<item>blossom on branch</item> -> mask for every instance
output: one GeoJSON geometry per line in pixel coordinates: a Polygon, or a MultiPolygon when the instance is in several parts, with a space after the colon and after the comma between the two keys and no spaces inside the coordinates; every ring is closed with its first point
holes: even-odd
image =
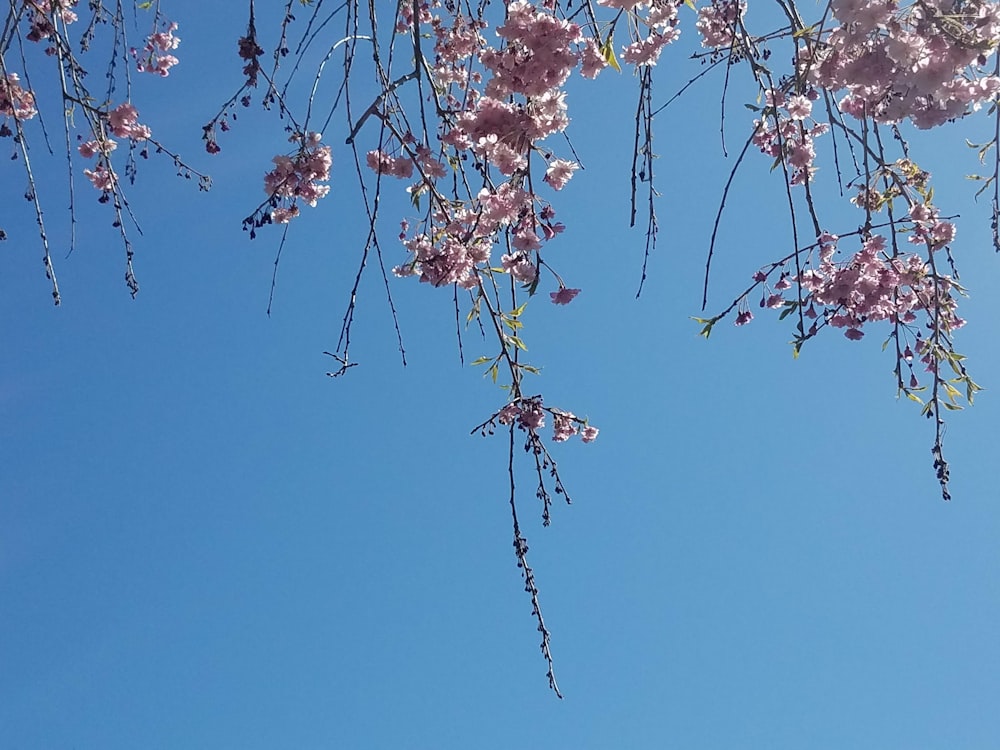
{"type": "Polygon", "coordinates": [[[168,76],[170,68],[179,63],[178,58],[168,53],[177,48],[181,40],[173,34],[178,28],[178,23],[169,23],[165,30],[153,33],[149,35],[141,55],[133,49],[133,55],[136,59],[136,66],[138,71],[154,74],[164,77],[168,76]]]}
{"type": "Polygon", "coordinates": [[[323,183],[329,180],[332,163],[332,153],[329,146],[321,145],[322,135],[311,131],[305,135],[293,134],[289,140],[300,144],[299,150],[293,156],[277,155],[272,160],[275,166],[264,178],[264,190],[268,195],[272,206],[271,219],[276,223],[285,224],[300,214],[297,203],[300,199],[312,207],[316,206],[318,201],[329,193],[330,186],[323,183]]]}
{"type": "Polygon", "coordinates": [[[7,117],[13,117],[18,120],[29,120],[37,114],[34,95],[20,85],[20,77],[15,73],[7,73],[6,77],[0,77],[0,115],[7,117]]]}

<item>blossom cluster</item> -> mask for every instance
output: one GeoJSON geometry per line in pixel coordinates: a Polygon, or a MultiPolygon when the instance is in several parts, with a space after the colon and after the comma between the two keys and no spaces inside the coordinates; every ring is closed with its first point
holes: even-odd
{"type": "Polygon", "coordinates": [[[715,49],[731,47],[735,41],[737,26],[747,10],[746,0],[713,0],[709,4],[699,9],[696,27],[702,38],[702,46],[715,49]]]}
{"type": "MultiPolygon", "coordinates": [[[[367,153],[367,166],[379,174],[408,179],[419,173],[419,181],[408,189],[414,198],[429,194],[433,204],[418,231],[408,235],[408,221],[400,238],[412,258],[394,269],[396,275],[413,276],[437,286],[453,283],[468,289],[477,287],[482,269],[509,273],[516,281],[534,286],[542,265],[538,253],[545,243],[563,230],[563,225],[553,221],[555,210],[534,192],[542,181],[557,192],[565,187],[579,167],[577,162],[555,156],[539,144],[547,138],[565,130],[569,123],[565,85],[575,68],[586,78],[595,78],[614,58],[610,43],[584,33],[581,26],[557,13],[557,2],[507,2],[504,20],[494,31],[501,44],[490,47],[484,35],[488,26],[484,18],[468,18],[455,9],[445,13],[437,3],[401,4],[395,30],[400,34],[423,34],[421,27],[430,27],[434,41],[432,72],[442,114],[439,129],[439,156],[430,157],[428,145],[415,145],[412,135],[393,131],[395,143],[367,153]],[[436,180],[446,174],[443,164],[449,160],[454,167],[471,156],[480,168],[494,168],[505,180],[485,180],[482,190],[463,201],[445,199],[437,190],[436,180]],[[492,249],[503,232],[509,236],[509,247],[496,266],[490,264],[492,249]],[[542,157],[546,170],[540,182],[531,181],[532,159],[542,157]]],[[[629,13],[637,30],[622,50],[623,60],[637,66],[655,65],[662,49],[677,38],[679,0],[598,0],[599,5],[629,13]]],[[[550,294],[553,302],[567,305],[580,290],[567,289],[558,276],[559,290],[550,294]]]]}
{"type": "Polygon", "coordinates": [[[563,85],[578,62],[578,56],[572,47],[583,39],[580,26],[544,12],[522,0],[517,0],[508,5],[506,22],[496,29],[496,34],[507,42],[500,50],[488,48],[481,53],[480,60],[493,74],[485,89],[486,95],[498,100],[513,94],[519,94],[525,97],[542,97],[563,85]]]}
{"type": "MultiPolygon", "coordinates": [[[[592,38],[585,38],[580,27],[545,8],[517,0],[508,4],[505,22],[494,31],[502,43],[498,49],[488,46],[483,36],[486,22],[468,19],[456,12],[448,24],[428,6],[420,5],[417,20],[405,3],[396,26],[399,33],[412,33],[414,22],[431,26],[435,40],[433,73],[449,111],[439,134],[441,156],[432,156],[427,145],[416,146],[408,133],[398,141],[393,155],[384,149],[367,153],[368,167],[381,174],[407,179],[419,172],[419,182],[409,188],[412,195],[430,194],[434,201],[427,228],[401,238],[412,259],[394,268],[396,275],[415,275],[436,286],[453,283],[468,288],[477,287],[479,268],[488,267],[492,249],[501,231],[510,233],[510,246],[497,267],[524,284],[537,280],[539,248],[564,228],[553,220],[556,212],[533,192],[526,180],[532,155],[541,152],[547,165],[542,180],[556,191],[564,188],[580,165],[539,150],[538,142],[565,129],[569,123],[564,85],[576,67],[592,78],[608,63],[592,38]],[[461,203],[439,199],[435,181],[446,174],[443,153],[451,150],[459,160],[470,154],[480,163],[495,168],[507,181],[487,182],[477,195],[461,203]],[[486,81],[476,66],[481,64],[486,81]]],[[[658,28],[671,27],[673,10],[653,18],[658,28]]],[[[573,296],[559,292],[559,303],[568,302],[573,296]]]]}
{"type": "Polygon", "coordinates": [[[569,412],[544,406],[540,397],[520,398],[505,405],[496,416],[497,421],[504,425],[516,424],[520,429],[533,432],[544,428],[546,412],[553,417],[553,442],[563,442],[578,434],[584,443],[594,442],[599,434],[599,429],[591,425],[586,421],[569,412]]]}
{"type": "Polygon", "coordinates": [[[7,117],[13,117],[18,120],[27,120],[33,118],[37,113],[34,96],[31,91],[23,88],[20,84],[20,77],[15,73],[7,73],[6,77],[0,77],[0,115],[7,117]]]}
{"type": "Polygon", "coordinates": [[[766,155],[782,160],[791,168],[790,181],[792,185],[803,184],[811,180],[816,169],[813,165],[816,155],[813,139],[829,131],[829,125],[817,122],[807,127],[806,119],[810,118],[813,100],[818,98],[818,92],[810,90],[807,95],[795,94],[787,96],[780,91],[772,90],[766,93],[766,111],[772,115],[754,121],[753,143],[766,155]]]}
{"type": "Polygon", "coordinates": [[[642,26],[650,30],[644,38],[640,38],[623,48],[622,57],[625,62],[637,66],[655,66],[661,53],[666,46],[679,38],[681,32],[678,27],[678,4],[667,0],[666,2],[650,3],[646,16],[643,20],[642,26]]]}
{"type": "Polygon", "coordinates": [[[420,232],[407,239],[405,232],[409,225],[404,223],[403,244],[413,255],[412,261],[392,269],[397,276],[417,275],[422,281],[438,286],[454,283],[471,290],[479,285],[477,267],[489,263],[496,233],[505,229],[512,233],[511,250],[501,256],[501,268],[522,283],[532,283],[537,275],[537,267],[532,255],[543,243],[563,230],[562,225],[554,221],[555,212],[548,204],[536,212],[532,195],[521,187],[506,181],[492,191],[483,187],[476,200],[467,205],[457,205],[447,202],[437,202],[431,216],[436,233],[420,232]]]}
{"type": "Polygon", "coordinates": [[[163,31],[154,32],[148,36],[142,52],[131,50],[135,58],[138,71],[154,74],[164,77],[169,76],[169,70],[179,62],[178,58],[170,53],[178,47],[181,39],[173,34],[178,28],[178,23],[170,22],[163,31]]]}
{"type": "Polygon", "coordinates": [[[151,136],[151,131],[149,127],[138,123],[138,111],[131,103],[123,103],[109,113],[108,120],[112,132],[116,137],[130,138],[137,141],[148,140],[151,136]]]}
{"type": "Polygon", "coordinates": [[[967,114],[1000,92],[1000,78],[994,75],[977,75],[974,68],[982,68],[996,51],[1000,32],[1000,3],[983,0],[960,2],[953,0],[919,0],[903,7],[894,0],[833,0],[830,6],[839,24],[820,44],[804,37],[799,54],[800,68],[813,84],[832,91],[847,90],[839,108],[859,119],[869,117],[888,124],[910,119],[918,128],[930,128],[967,114]]]}
{"type": "Polygon", "coordinates": [[[919,203],[910,207],[909,217],[915,227],[909,238],[910,242],[916,244],[926,244],[931,251],[937,250],[950,244],[956,236],[956,228],[953,222],[941,220],[939,216],[939,210],[931,204],[919,203]]]}
{"type": "Polygon", "coordinates": [[[273,158],[274,168],[264,176],[264,189],[272,202],[271,221],[283,225],[299,214],[298,199],[313,207],[329,193],[330,185],[320,184],[329,180],[332,156],[330,146],[321,145],[322,134],[311,132],[304,135],[293,134],[289,140],[299,144],[299,149],[293,156],[278,155],[273,158]]]}
{"type": "MultiPolygon", "coordinates": [[[[117,148],[117,143],[102,132],[94,135],[91,139],[78,145],[78,152],[85,158],[101,157],[101,161],[94,170],[85,169],[84,174],[96,189],[104,193],[112,192],[117,178],[107,157],[117,148]]],[[[106,114],[107,126],[113,135],[120,138],[127,138],[137,142],[148,140],[152,135],[150,127],[138,122],[138,112],[133,104],[125,102],[106,114]]]]}
{"type": "Polygon", "coordinates": [[[56,33],[55,23],[57,19],[65,25],[69,25],[77,20],[79,16],[71,9],[78,4],[78,0],[70,0],[66,2],[62,0],[25,0],[25,5],[30,11],[30,29],[26,37],[29,41],[38,42],[51,37],[56,33]]]}
{"type": "MultiPolygon", "coordinates": [[[[864,238],[861,249],[844,262],[835,262],[839,239],[836,235],[825,233],[818,238],[819,263],[813,268],[804,269],[795,279],[805,295],[802,299],[805,318],[817,319],[821,313],[815,307],[820,306],[827,324],[835,328],[843,328],[846,338],[857,340],[864,336],[862,328],[866,323],[884,321],[907,325],[916,322],[918,312],[925,311],[934,315],[942,330],[954,330],[964,325],[964,321],[955,315],[956,304],[952,296],[953,282],[949,277],[935,274],[926,261],[917,254],[888,253],[886,237],[877,234],[864,238]]],[[[910,213],[923,218],[924,228],[914,218],[916,242],[931,242],[917,232],[928,233],[932,236],[954,236],[952,224],[936,220],[936,211],[931,207],[915,207],[910,213]]],[[[790,304],[781,293],[793,286],[789,277],[783,274],[762,304],[773,309],[790,304]]],[[[736,322],[741,325],[753,318],[749,311],[742,311],[736,322]]],[[[753,278],[764,283],[768,274],[762,271],[753,278]]]]}

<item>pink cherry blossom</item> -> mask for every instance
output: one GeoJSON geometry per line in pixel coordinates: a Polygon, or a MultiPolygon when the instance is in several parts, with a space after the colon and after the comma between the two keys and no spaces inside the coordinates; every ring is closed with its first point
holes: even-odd
{"type": "Polygon", "coordinates": [[[90,181],[96,189],[105,192],[109,192],[113,190],[115,181],[115,177],[114,173],[108,170],[105,165],[101,164],[94,170],[84,170],[84,174],[90,181]]]}
{"type": "Polygon", "coordinates": [[[588,38],[583,47],[580,53],[581,69],[581,75],[586,78],[593,79],[608,65],[596,42],[592,39],[588,38]]]}
{"type": "Polygon", "coordinates": [[[725,48],[733,44],[738,23],[746,11],[746,2],[742,0],[713,0],[710,4],[700,9],[696,26],[702,37],[702,46],[712,48],[725,48]]]}
{"type": "Polygon", "coordinates": [[[577,433],[578,429],[575,422],[575,416],[571,413],[565,413],[553,411],[553,442],[564,442],[577,433]]]}
{"type": "Polygon", "coordinates": [[[580,289],[573,289],[562,287],[556,292],[550,293],[551,301],[555,304],[566,305],[573,301],[580,292],[580,289]]]}
{"type": "Polygon", "coordinates": [[[370,169],[378,173],[405,179],[411,178],[413,171],[413,160],[403,157],[392,157],[382,151],[374,150],[366,153],[366,162],[370,169]]]}
{"type": "Polygon", "coordinates": [[[21,87],[19,76],[15,73],[7,73],[6,77],[0,77],[0,115],[12,117],[19,120],[29,120],[37,114],[34,95],[28,90],[21,87]]]}
{"type": "Polygon", "coordinates": [[[264,176],[264,190],[271,197],[274,208],[271,213],[271,219],[277,223],[286,223],[299,215],[298,201],[302,201],[313,207],[330,192],[330,185],[322,184],[329,180],[332,163],[331,147],[322,145],[319,133],[308,133],[304,138],[296,133],[288,140],[300,144],[299,151],[292,155],[277,155],[271,160],[275,167],[264,176]]]}
{"type": "Polygon", "coordinates": [[[117,142],[110,139],[99,140],[95,139],[81,144],[78,148],[79,153],[85,158],[91,158],[98,154],[108,155],[117,148],[117,142]]]}
{"type": "Polygon", "coordinates": [[[571,178],[579,166],[576,162],[560,159],[554,159],[549,164],[544,179],[554,190],[561,190],[571,178]]]}
{"type": "Polygon", "coordinates": [[[178,58],[168,53],[177,48],[181,40],[173,34],[179,26],[175,23],[170,23],[165,30],[148,35],[141,59],[138,52],[133,52],[137,61],[137,69],[141,72],[145,72],[165,77],[169,75],[170,68],[179,63],[178,58]]]}
{"type": "Polygon", "coordinates": [[[805,119],[810,116],[812,109],[812,103],[807,97],[800,95],[794,95],[788,98],[787,109],[790,119],[797,121],[805,119]]]}
{"type": "Polygon", "coordinates": [[[108,121],[113,134],[119,137],[126,137],[138,141],[146,140],[151,137],[151,131],[149,127],[138,123],[138,113],[135,107],[130,103],[124,103],[109,112],[108,121]]]}

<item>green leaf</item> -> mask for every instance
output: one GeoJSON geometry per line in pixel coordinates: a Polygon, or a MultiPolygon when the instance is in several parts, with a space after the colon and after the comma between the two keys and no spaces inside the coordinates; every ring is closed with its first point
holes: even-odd
{"type": "Polygon", "coordinates": [[[528,302],[526,299],[524,302],[508,315],[511,318],[518,318],[524,311],[528,302]]]}
{"type": "Polygon", "coordinates": [[[918,403],[922,405],[924,404],[923,400],[913,393],[908,391],[906,395],[909,399],[918,403]]]}
{"type": "Polygon", "coordinates": [[[527,347],[520,339],[520,338],[514,335],[509,335],[505,337],[507,341],[523,351],[527,351],[527,347]]]}
{"type": "Polygon", "coordinates": [[[707,339],[709,338],[713,327],[720,318],[706,319],[691,316],[693,321],[705,325],[699,333],[699,335],[707,339]]]}
{"type": "Polygon", "coordinates": [[[983,389],[975,383],[969,378],[966,378],[966,397],[969,404],[973,404],[974,396],[976,392],[977,392],[983,389]]]}
{"type": "Polygon", "coordinates": [[[492,360],[494,358],[487,356],[483,356],[478,358],[470,363],[471,366],[477,366],[483,364],[492,360]]]}
{"type": "Polygon", "coordinates": [[[523,285],[522,288],[527,290],[529,297],[535,294],[542,274],[536,273],[534,280],[528,284],[523,285]]]}
{"type": "Polygon", "coordinates": [[[620,73],[622,72],[621,66],[618,62],[613,49],[613,33],[612,33],[601,47],[600,52],[608,65],[620,73]]]}
{"type": "Polygon", "coordinates": [[[786,303],[786,306],[779,316],[779,321],[784,319],[798,308],[799,304],[797,301],[791,301],[786,303]]]}
{"type": "Polygon", "coordinates": [[[149,0],[145,2],[138,3],[136,7],[141,10],[147,10],[153,5],[152,0],[149,0]]]}

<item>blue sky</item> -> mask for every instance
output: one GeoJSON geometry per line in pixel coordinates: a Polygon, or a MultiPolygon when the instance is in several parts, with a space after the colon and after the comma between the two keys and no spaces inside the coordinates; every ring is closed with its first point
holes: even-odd
{"type": "MultiPolygon", "coordinates": [[[[930,464],[931,431],[914,404],[894,400],[893,363],[875,330],[855,344],[836,334],[811,342],[793,362],[789,326],[762,313],[745,329],[722,323],[708,342],[696,336],[704,252],[728,164],[718,150],[718,76],[673,105],[658,120],[661,240],[642,299],[634,300],[642,259],[642,233],[625,231],[634,80],[611,72],[570,88],[573,142],[585,165],[555,203],[568,229],[548,253],[568,284],[584,291],[565,309],[537,296],[527,307],[525,337],[548,402],[590,417],[602,430],[597,443],[555,446],[561,473],[575,501],[542,529],[526,465],[520,475],[521,509],[565,701],[548,691],[535,628],[512,555],[504,438],[468,434],[503,402],[505,394],[457,359],[451,293],[407,280],[392,281],[409,366],[401,368],[380,276],[370,272],[361,288],[354,354],[360,366],[336,381],[326,377],[364,234],[347,150],[336,144],[332,195],[296,222],[282,258],[273,315],[265,316],[277,232],[249,241],[239,223],[257,204],[269,159],[284,148],[280,121],[252,110],[223,138],[216,158],[202,153],[199,130],[239,78],[234,41],[246,23],[240,14],[177,1],[181,62],[166,80],[141,80],[133,99],[156,133],[214,176],[214,190],[201,195],[160,159],[144,163],[131,199],[144,229],[135,264],[143,290],[133,302],[122,282],[122,256],[107,212],[81,184],[79,246],[71,258],[55,251],[64,305],[52,307],[16,163],[3,168],[5,242],[0,284],[0,746],[7,748],[276,748],[394,747],[990,748],[1000,734],[1000,650],[994,630],[1000,613],[1000,524],[995,477],[998,263],[990,248],[986,207],[972,202],[975,159],[961,139],[984,140],[988,121],[966,122],[924,140],[943,212],[963,214],[956,252],[969,293],[959,345],[984,392],[971,410],[953,416],[947,437],[954,501],[942,503],[930,464]]],[[[754,155],[737,181],[715,266],[710,307],[724,308],[758,266],[788,251],[789,237],[778,175],[754,155]]],[[[664,101],[696,71],[681,45],[660,65],[657,99],[664,101]]],[[[51,160],[42,186],[54,234],[66,237],[59,160],[51,160]]],[[[749,123],[734,83],[728,119],[731,152],[749,123]]],[[[403,200],[386,198],[385,251],[405,257],[392,240],[403,200]]],[[[471,330],[464,339],[466,361],[491,351],[471,330]]],[[[848,228],[859,219],[832,211],[848,228]]]]}

